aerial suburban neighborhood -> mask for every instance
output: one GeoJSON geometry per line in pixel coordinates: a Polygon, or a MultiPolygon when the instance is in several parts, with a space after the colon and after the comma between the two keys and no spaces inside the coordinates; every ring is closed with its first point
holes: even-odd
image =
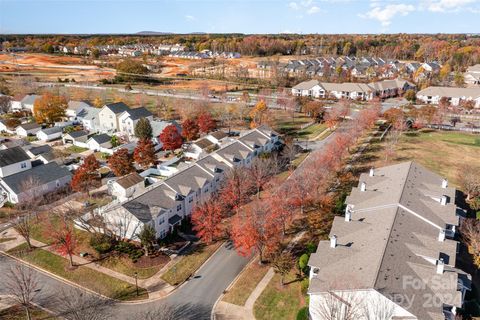
{"type": "Polygon", "coordinates": [[[98,320],[471,320],[480,319],[480,70],[479,2],[467,0],[376,1],[125,1],[115,0],[67,1],[0,1],[0,320],[39,319],[98,320]]]}

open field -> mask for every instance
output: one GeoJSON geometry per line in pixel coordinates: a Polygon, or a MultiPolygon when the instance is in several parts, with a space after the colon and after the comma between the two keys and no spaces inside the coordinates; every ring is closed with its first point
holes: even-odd
{"type": "Polygon", "coordinates": [[[386,160],[384,151],[384,147],[388,142],[388,138],[383,142],[378,145],[373,144],[367,153],[362,158],[362,166],[372,166],[376,167],[410,160],[414,160],[437,173],[444,176],[454,185],[458,186],[458,179],[459,169],[462,164],[468,164],[476,166],[480,171],[480,136],[467,133],[438,131],[423,129],[423,130],[407,132],[403,134],[398,144],[395,148],[395,155],[386,160]]]}

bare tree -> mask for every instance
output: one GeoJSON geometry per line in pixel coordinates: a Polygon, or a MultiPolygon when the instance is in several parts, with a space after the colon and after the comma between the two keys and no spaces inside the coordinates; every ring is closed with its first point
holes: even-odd
{"type": "Polygon", "coordinates": [[[368,303],[363,303],[361,309],[361,313],[362,319],[367,320],[390,320],[394,314],[395,310],[393,302],[388,299],[382,295],[378,293],[376,297],[368,299],[368,303]]]}
{"type": "Polygon", "coordinates": [[[32,249],[31,238],[32,227],[31,214],[27,213],[23,215],[14,220],[13,226],[16,231],[24,238],[27,244],[29,249],[32,249]]]}
{"type": "Polygon", "coordinates": [[[0,113],[2,113],[4,114],[9,112],[11,107],[11,98],[7,96],[0,96],[0,113]]]}
{"type": "Polygon", "coordinates": [[[181,310],[178,308],[164,303],[159,305],[155,309],[143,312],[137,313],[134,320],[175,320],[181,318],[181,310]]]}
{"type": "Polygon", "coordinates": [[[108,313],[108,308],[113,302],[113,300],[109,300],[90,293],[83,292],[78,289],[72,289],[70,290],[61,292],[57,299],[58,311],[57,315],[68,320],[97,320],[110,319],[111,317],[108,313]]]}
{"type": "Polygon", "coordinates": [[[460,186],[462,190],[466,193],[467,197],[467,201],[470,201],[474,197],[480,194],[480,175],[479,171],[477,167],[470,164],[465,164],[460,167],[458,171],[458,177],[460,186]]]}
{"type": "Polygon", "coordinates": [[[24,308],[28,320],[31,320],[30,308],[35,297],[40,288],[37,277],[33,270],[21,264],[18,264],[13,267],[9,271],[5,285],[7,292],[13,296],[14,300],[24,308]]]}
{"type": "Polygon", "coordinates": [[[462,236],[463,241],[464,241],[468,248],[469,253],[472,254],[474,263],[480,269],[480,221],[475,219],[465,219],[462,223],[460,229],[462,236]]]}
{"type": "Polygon", "coordinates": [[[361,317],[362,309],[361,304],[362,302],[360,297],[351,292],[335,291],[328,291],[321,296],[321,300],[313,306],[311,311],[319,316],[319,318],[327,320],[356,320],[361,317]]]}

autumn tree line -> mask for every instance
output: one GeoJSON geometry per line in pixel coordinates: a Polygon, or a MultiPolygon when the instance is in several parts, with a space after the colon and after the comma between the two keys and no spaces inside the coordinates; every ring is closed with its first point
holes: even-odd
{"type": "MultiPolygon", "coordinates": [[[[236,249],[241,254],[248,255],[254,252],[259,255],[261,261],[277,261],[284,248],[286,234],[298,218],[305,222],[311,234],[316,238],[327,235],[338,196],[337,188],[342,180],[351,179],[351,174],[343,170],[346,159],[359,138],[373,125],[379,113],[379,107],[370,107],[361,111],[355,119],[346,123],[342,130],[335,133],[333,138],[321,149],[312,153],[296,168],[291,164],[297,152],[292,145],[288,145],[279,153],[264,154],[254,160],[250,166],[234,168],[228,172],[219,190],[207,201],[195,207],[192,214],[192,221],[198,236],[207,243],[228,237],[232,239],[236,249]],[[288,170],[287,177],[278,174],[284,170],[288,170]]],[[[337,114],[339,123],[343,115],[337,114]]]]}

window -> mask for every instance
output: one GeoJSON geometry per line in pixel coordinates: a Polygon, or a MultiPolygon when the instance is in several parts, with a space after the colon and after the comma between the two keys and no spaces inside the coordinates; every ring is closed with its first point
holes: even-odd
{"type": "Polygon", "coordinates": [[[180,204],[178,205],[177,206],[177,211],[180,211],[182,209],[182,205],[180,204]]]}
{"type": "Polygon", "coordinates": [[[205,193],[209,191],[208,187],[204,189],[204,191],[205,193]]]}
{"type": "Polygon", "coordinates": [[[165,222],[165,217],[162,215],[163,216],[159,217],[158,224],[161,225],[165,222]]]}
{"type": "Polygon", "coordinates": [[[27,166],[28,165],[24,162],[25,163],[21,163],[21,168],[26,168],[27,166]]]}
{"type": "Polygon", "coordinates": [[[190,197],[188,201],[190,203],[194,202],[193,201],[193,197],[190,197]]]}
{"type": "Polygon", "coordinates": [[[57,188],[60,187],[60,183],[57,179],[56,181],[56,186],[57,188]]]}

